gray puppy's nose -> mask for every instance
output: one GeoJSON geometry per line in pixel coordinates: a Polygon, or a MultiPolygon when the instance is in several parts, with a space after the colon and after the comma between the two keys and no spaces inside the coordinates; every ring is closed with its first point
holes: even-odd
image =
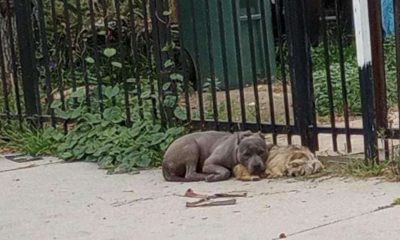
{"type": "Polygon", "coordinates": [[[252,166],[254,170],[259,171],[263,171],[264,169],[264,165],[261,163],[256,163],[252,166]]]}

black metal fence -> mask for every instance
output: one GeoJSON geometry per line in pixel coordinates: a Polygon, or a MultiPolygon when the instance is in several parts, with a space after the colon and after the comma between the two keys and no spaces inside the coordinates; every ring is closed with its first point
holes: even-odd
{"type": "MultiPolygon", "coordinates": [[[[151,118],[164,126],[187,123],[194,129],[239,130],[260,130],[270,135],[270,141],[276,143],[302,143],[315,151],[327,146],[326,135],[333,151],[352,152],[355,139],[352,135],[377,136],[384,141],[363,142],[365,146],[382,147],[388,156],[391,147],[387,139],[397,139],[400,134],[398,120],[400,64],[390,57],[400,56],[399,6],[395,5],[396,27],[396,38],[382,38],[379,19],[371,17],[374,77],[370,84],[374,86],[374,94],[366,96],[360,87],[353,32],[351,0],[324,1],[320,0],[310,1],[304,5],[304,1],[266,0],[149,0],[118,0],[108,1],[86,0],[4,0],[0,2],[0,49],[1,95],[0,106],[2,121],[30,119],[40,125],[48,122],[54,126],[62,123],[67,130],[70,117],[78,109],[103,113],[108,106],[121,105],[125,111],[125,122],[128,126],[138,118],[151,118]],[[363,127],[361,121],[366,108],[374,110],[377,129],[363,127]],[[362,98],[374,101],[374,106],[362,105],[362,98]]],[[[377,3],[371,11],[371,16],[381,11],[377,3]]]]}

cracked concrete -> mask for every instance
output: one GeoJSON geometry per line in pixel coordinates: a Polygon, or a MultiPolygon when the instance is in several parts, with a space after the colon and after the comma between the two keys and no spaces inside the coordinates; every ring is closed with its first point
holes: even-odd
{"type": "Polygon", "coordinates": [[[165,183],[159,170],[144,171],[137,175],[108,175],[94,164],[88,163],[65,163],[52,158],[26,163],[15,163],[0,157],[0,239],[22,240],[27,239],[94,239],[99,240],[122,239],[275,239],[283,232],[290,239],[397,239],[400,234],[399,216],[400,207],[389,207],[393,200],[400,196],[400,183],[389,183],[374,179],[366,181],[328,177],[314,180],[297,180],[293,179],[264,181],[249,183],[233,180],[216,183],[165,183]],[[184,203],[195,200],[179,197],[189,188],[200,193],[212,193],[236,191],[248,191],[248,198],[237,198],[237,204],[230,206],[187,209],[184,203]]]}

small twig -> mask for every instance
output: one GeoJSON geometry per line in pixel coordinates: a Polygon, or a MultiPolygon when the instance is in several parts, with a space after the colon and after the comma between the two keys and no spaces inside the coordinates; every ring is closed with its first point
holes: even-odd
{"type": "Polygon", "coordinates": [[[191,189],[189,189],[185,192],[184,197],[194,198],[209,199],[223,198],[240,197],[247,197],[247,193],[246,192],[240,193],[219,193],[211,195],[200,194],[196,193],[191,189]]]}
{"type": "Polygon", "coordinates": [[[219,201],[210,201],[206,199],[201,199],[201,200],[193,202],[188,202],[186,203],[186,207],[190,208],[199,207],[204,207],[219,206],[223,206],[232,205],[236,204],[236,199],[232,199],[219,201]]]}

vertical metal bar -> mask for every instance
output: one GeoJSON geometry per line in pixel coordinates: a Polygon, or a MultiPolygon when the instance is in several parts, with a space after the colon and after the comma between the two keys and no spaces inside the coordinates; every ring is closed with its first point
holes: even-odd
{"type": "MultiPolygon", "coordinates": [[[[182,22],[181,21],[182,17],[181,16],[181,11],[178,9],[175,10],[178,12],[178,20],[179,32],[180,52],[180,60],[183,66],[183,68],[184,86],[185,103],[186,111],[186,121],[189,122],[191,121],[191,111],[190,104],[189,85],[189,77],[187,76],[188,71],[185,56],[185,48],[184,44],[183,35],[180,27],[182,22]]],[[[179,3],[177,6],[179,7],[179,3]]]]}
{"type": "Polygon", "coordinates": [[[83,24],[82,9],[81,4],[81,0],[77,0],[75,1],[77,12],[77,25],[76,40],[80,39],[79,38],[79,36],[81,32],[83,24]]]}
{"type": "Polygon", "coordinates": [[[335,1],[336,21],[338,34],[337,35],[337,40],[339,56],[340,71],[341,83],[343,103],[344,118],[345,122],[346,136],[347,152],[351,152],[352,150],[350,131],[349,116],[349,109],[347,93],[346,75],[345,70],[345,62],[343,48],[343,33],[340,6],[340,1],[335,1]]]}
{"type": "Polygon", "coordinates": [[[311,88],[312,81],[310,44],[307,35],[306,30],[304,0],[295,1],[287,0],[285,2],[285,12],[287,27],[289,51],[291,77],[293,85],[292,87],[294,96],[295,114],[295,122],[301,137],[302,145],[308,146],[313,153],[316,149],[316,140],[313,133],[310,129],[310,127],[315,127],[312,125],[313,119],[313,104],[311,88]]]}
{"type": "MultiPolygon", "coordinates": [[[[192,20],[194,43],[195,61],[196,67],[200,66],[200,55],[198,43],[198,30],[196,24],[196,13],[195,15],[196,10],[194,4],[195,0],[190,0],[191,7],[191,11],[193,15],[192,20]]],[[[200,116],[201,126],[202,124],[201,128],[204,129],[205,125],[204,109],[203,98],[203,90],[202,79],[202,75],[198,69],[197,74],[197,83],[198,101],[198,105],[200,116]]]]}
{"type": "Polygon", "coordinates": [[[45,78],[46,90],[47,100],[48,104],[47,109],[50,114],[52,127],[55,127],[55,118],[54,111],[51,107],[53,100],[51,78],[50,70],[49,67],[50,63],[50,59],[48,45],[47,46],[48,42],[45,26],[45,21],[44,17],[43,4],[42,0],[37,0],[38,6],[39,24],[40,28],[41,46],[44,59],[45,78]]]}
{"type": "Polygon", "coordinates": [[[282,7],[281,9],[282,1],[283,0],[276,0],[275,4],[276,20],[277,25],[278,43],[278,48],[280,64],[281,67],[280,70],[282,78],[283,95],[285,114],[285,119],[286,127],[288,132],[287,136],[288,144],[292,144],[292,135],[290,132],[291,127],[290,124],[290,112],[289,108],[288,91],[287,86],[286,71],[285,67],[286,65],[286,61],[284,52],[283,35],[283,19],[281,13],[282,7]]]}
{"type": "Polygon", "coordinates": [[[178,88],[176,80],[171,79],[171,73],[177,72],[178,66],[177,62],[175,62],[174,57],[175,52],[176,48],[172,35],[171,20],[172,22],[171,16],[172,12],[170,8],[170,0],[162,1],[162,9],[164,20],[163,29],[165,30],[166,42],[168,44],[171,46],[166,53],[167,59],[172,60],[174,63],[172,67],[168,68],[166,79],[171,82],[172,89],[172,93],[175,97],[176,101],[173,108],[168,107],[167,112],[170,126],[175,126],[176,122],[176,118],[175,116],[174,109],[178,106],[179,102],[180,95],[178,93],[178,88]]]}
{"type": "Polygon", "coordinates": [[[164,36],[160,36],[165,32],[161,30],[160,31],[159,14],[163,14],[159,12],[158,0],[154,1],[150,1],[150,7],[152,26],[152,30],[153,38],[155,42],[154,47],[154,51],[155,63],[158,75],[157,87],[159,103],[160,116],[161,120],[161,125],[166,128],[167,121],[165,113],[164,103],[163,105],[164,95],[162,89],[164,82],[165,75],[164,70],[164,64],[165,58],[163,58],[162,47],[165,42],[164,36]]]}
{"type": "MultiPolygon", "coordinates": [[[[85,86],[86,104],[86,105],[88,108],[89,112],[91,112],[91,104],[90,93],[90,89],[88,75],[88,71],[86,62],[83,58],[82,62],[82,66],[84,82],[85,86]]],[[[86,46],[86,42],[81,43],[83,44],[85,51],[83,52],[85,52],[87,47],[86,46]]]]}
{"type": "MultiPolygon", "coordinates": [[[[67,0],[63,0],[64,12],[65,21],[66,27],[66,38],[68,47],[67,51],[68,57],[68,69],[71,73],[72,85],[72,91],[75,92],[77,88],[76,82],[75,67],[73,51],[73,46],[72,41],[71,30],[70,17],[68,7],[69,5],[67,0]]],[[[75,107],[77,104],[77,98],[73,98],[73,103],[75,107]]]]}
{"type": "Polygon", "coordinates": [[[109,40],[108,36],[109,32],[108,33],[109,29],[108,14],[108,7],[109,1],[101,1],[102,8],[103,12],[102,11],[103,16],[103,20],[105,31],[105,43],[106,47],[109,47],[109,40]]]}
{"type": "Polygon", "coordinates": [[[257,67],[255,51],[254,32],[252,20],[252,16],[251,9],[250,0],[246,0],[246,6],[247,20],[249,32],[250,54],[251,59],[252,75],[254,94],[255,99],[256,121],[257,124],[259,129],[261,129],[260,104],[259,106],[259,102],[258,86],[257,77],[257,67]]]}
{"type": "MultiPolygon", "coordinates": [[[[35,55],[38,51],[36,50],[40,48],[40,40],[39,29],[37,11],[37,6],[34,4],[32,4],[29,6],[31,10],[32,26],[33,35],[34,47],[33,51],[35,55]]],[[[43,119],[41,118],[42,114],[40,89],[41,85],[41,76],[38,70],[38,68],[40,65],[41,61],[36,61],[37,65],[34,67],[36,67],[36,71],[38,75],[38,80],[36,86],[33,90],[36,95],[36,105],[38,110],[38,114],[36,115],[34,119],[37,127],[42,127],[42,121],[43,119]]]]}
{"type": "MultiPolygon", "coordinates": [[[[137,92],[136,92],[138,100],[139,110],[139,115],[142,119],[144,117],[143,112],[143,107],[142,109],[143,104],[142,97],[141,98],[142,93],[140,76],[139,69],[139,63],[138,65],[139,60],[137,50],[136,37],[135,39],[136,34],[136,30],[135,29],[136,25],[133,5],[132,0],[129,0],[128,3],[130,11],[130,15],[131,35],[131,45],[133,53],[134,63],[135,67],[133,68],[134,74],[136,81],[136,86],[137,92]]],[[[146,45],[147,45],[151,44],[147,42],[146,45]]],[[[144,19],[145,22],[148,19],[144,19]]],[[[154,111],[153,113],[153,119],[154,117],[154,111]]]]}
{"type": "MultiPolygon", "coordinates": [[[[12,74],[14,83],[14,87],[16,104],[18,118],[20,125],[21,127],[22,125],[22,112],[20,98],[20,92],[18,78],[18,71],[16,62],[17,60],[17,55],[16,57],[14,38],[13,34],[10,34],[9,38],[10,44],[11,58],[12,70],[12,74]]],[[[14,32],[12,22],[12,16],[10,2],[11,0],[6,0],[7,10],[7,28],[9,33],[13,33],[14,32]]]]}
{"type": "Polygon", "coordinates": [[[95,62],[95,69],[97,81],[97,85],[99,98],[99,102],[100,112],[103,113],[104,109],[103,95],[102,86],[102,80],[100,74],[100,70],[99,63],[100,59],[98,50],[97,41],[97,32],[95,24],[94,8],[93,4],[93,0],[89,0],[90,21],[92,33],[93,33],[93,40],[94,44],[93,45],[93,51],[95,62]]]}
{"type": "MultiPolygon", "coordinates": [[[[241,39],[239,27],[240,21],[238,14],[239,16],[239,10],[237,5],[237,1],[233,0],[232,3],[233,24],[234,26],[235,44],[236,54],[236,58],[238,74],[239,91],[240,97],[240,103],[242,122],[242,129],[246,129],[247,119],[246,115],[245,98],[244,92],[243,71],[242,56],[241,49],[242,51],[241,44],[241,39]]],[[[221,19],[223,19],[223,15],[222,14],[221,19]]],[[[222,2],[221,4],[221,9],[222,7],[222,2]]]]}
{"type": "Polygon", "coordinates": [[[55,56],[56,66],[56,71],[58,83],[58,87],[60,96],[61,104],[61,109],[65,111],[65,103],[64,88],[64,84],[61,71],[62,71],[60,62],[62,61],[58,59],[58,57],[61,51],[60,48],[58,41],[59,35],[57,31],[58,29],[57,25],[58,26],[55,2],[55,0],[51,0],[51,7],[52,23],[54,38],[54,43],[56,46],[56,52],[55,56]]]}
{"type": "MultiPolygon", "coordinates": [[[[152,76],[152,70],[153,62],[151,54],[150,36],[148,20],[149,20],[147,9],[147,2],[146,0],[142,0],[142,7],[144,22],[144,31],[146,44],[146,48],[147,68],[147,75],[149,79],[151,96],[153,96],[154,96],[155,92],[154,84],[154,80],[152,76]]],[[[153,113],[152,111],[154,122],[157,118],[157,104],[156,99],[153,97],[151,98],[153,113]]]]}
{"type": "MultiPolygon", "coordinates": [[[[398,110],[399,114],[400,112],[400,2],[396,1],[393,1],[394,7],[393,5],[394,13],[394,18],[395,32],[396,60],[396,69],[397,87],[397,92],[398,110]]],[[[400,129],[400,117],[398,123],[400,129]]]]}
{"type": "Polygon", "coordinates": [[[326,14],[324,4],[321,4],[322,23],[321,21],[323,36],[323,44],[324,50],[325,66],[327,83],[327,87],[328,93],[327,91],[329,102],[329,111],[332,134],[331,132],[332,138],[333,148],[336,153],[338,151],[337,136],[336,126],[334,106],[333,96],[332,79],[330,66],[331,64],[329,49],[329,43],[327,31],[326,14]]]}
{"type": "Polygon", "coordinates": [[[38,76],[36,68],[36,63],[34,50],[35,48],[33,38],[32,28],[31,11],[32,13],[30,1],[26,0],[22,0],[20,1],[15,1],[14,6],[16,14],[17,29],[19,50],[21,68],[21,72],[22,76],[25,107],[26,114],[30,117],[39,114],[38,97],[35,91],[38,87],[38,76]]]}
{"type": "Polygon", "coordinates": [[[377,132],[375,118],[374,84],[372,74],[372,58],[369,20],[368,7],[368,0],[353,0],[353,8],[355,28],[356,36],[357,58],[359,71],[360,81],[361,101],[362,105],[363,119],[364,143],[365,153],[366,160],[374,161],[378,160],[377,145],[377,132]]]}
{"type": "Polygon", "coordinates": [[[9,99],[8,86],[6,77],[5,68],[5,64],[3,51],[3,47],[4,45],[2,41],[3,38],[0,30],[0,64],[1,78],[3,95],[4,103],[4,109],[8,119],[10,114],[9,99]]]}
{"type": "MultiPolygon", "coordinates": [[[[171,13],[170,9],[169,0],[165,1],[165,0],[160,0],[159,7],[159,12],[163,13],[162,16],[162,21],[160,21],[161,25],[160,30],[160,39],[164,38],[164,45],[169,45],[174,47],[167,48],[169,49],[164,52],[163,56],[166,60],[170,60],[174,62],[173,66],[169,67],[166,67],[165,72],[165,78],[167,82],[171,82],[171,96],[174,95],[177,100],[181,97],[178,95],[176,82],[173,81],[170,77],[171,73],[177,69],[177,65],[174,61],[174,51],[175,47],[173,44],[171,29],[171,21],[170,17],[171,13]]],[[[168,106],[166,109],[167,118],[169,126],[175,126],[175,118],[174,109],[168,106]]],[[[176,103],[177,104],[178,100],[176,103]]]]}
{"type": "Polygon", "coordinates": [[[214,51],[211,31],[211,27],[210,10],[209,1],[207,0],[205,2],[205,6],[206,10],[205,11],[206,15],[207,37],[208,48],[209,58],[209,65],[210,69],[211,87],[212,101],[213,111],[213,116],[215,124],[216,129],[219,130],[218,112],[216,90],[217,92],[216,86],[216,82],[215,69],[214,62],[213,49],[214,51]]]}
{"type": "MultiPolygon", "coordinates": [[[[376,116],[377,126],[378,130],[387,130],[388,126],[387,116],[388,112],[386,86],[386,82],[384,62],[384,56],[382,26],[382,21],[381,2],[374,0],[368,0],[369,9],[369,22],[371,30],[371,44],[373,47],[371,48],[372,52],[372,70],[374,82],[375,101],[375,105],[380,107],[376,109],[376,116]]],[[[384,141],[385,158],[389,160],[389,143],[385,136],[381,136],[384,141]]]]}
{"type": "Polygon", "coordinates": [[[229,125],[229,129],[232,130],[233,124],[231,103],[230,88],[228,71],[227,56],[226,44],[225,29],[225,24],[223,16],[224,16],[222,4],[222,0],[218,0],[217,5],[218,14],[219,30],[220,37],[221,43],[221,52],[223,67],[223,71],[224,85],[227,115],[227,120],[229,125]]]}
{"type": "MultiPolygon", "coordinates": [[[[123,45],[122,41],[123,39],[122,32],[121,13],[120,4],[120,0],[114,0],[116,10],[117,24],[118,32],[118,36],[119,58],[122,65],[120,72],[122,74],[122,78],[124,89],[125,113],[126,111],[126,125],[129,126],[131,125],[131,114],[129,100],[129,96],[127,80],[126,76],[127,76],[126,72],[125,59],[125,52],[123,49],[123,45]]],[[[138,92],[139,97],[140,99],[140,93],[138,92]]]]}
{"type": "Polygon", "coordinates": [[[268,28],[267,22],[266,20],[267,16],[266,12],[267,8],[266,4],[270,4],[270,1],[266,2],[265,0],[260,0],[261,15],[263,28],[262,26],[263,40],[265,41],[263,42],[265,61],[265,66],[267,78],[268,90],[269,103],[270,113],[271,125],[273,129],[273,143],[277,145],[277,134],[276,130],[275,111],[273,92],[272,80],[271,75],[271,69],[270,56],[267,30],[268,32],[267,26],[268,28]]]}

